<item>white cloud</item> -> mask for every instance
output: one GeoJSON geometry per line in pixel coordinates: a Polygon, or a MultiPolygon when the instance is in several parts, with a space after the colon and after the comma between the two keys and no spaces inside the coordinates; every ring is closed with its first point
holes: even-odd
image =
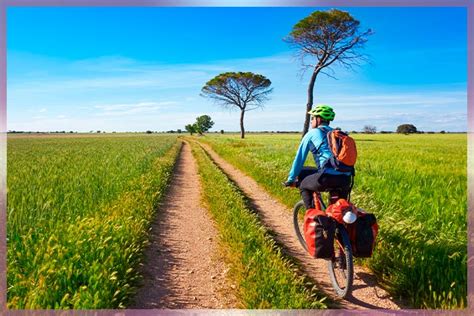
{"type": "MultiPolygon", "coordinates": [[[[239,130],[239,113],[222,110],[210,101],[198,96],[202,85],[217,74],[226,71],[251,71],[264,74],[272,80],[274,91],[264,109],[246,113],[245,124],[247,130],[300,130],[303,124],[307,79],[300,80],[297,75],[298,65],[288,53],[260,58],[216,61],[212,63],[198,64],[164,65],[150,62],[146,63],[118,56],[104,57],[79,61],[49,60],[46,69],[38,68],[27,74],[9,75],[7,100],[9,125],[16,130],[76,130],[80,131],[97,130],[119,131],[132,130],[166,130],[182,128],[200,115],[209,113],[216,123],[213,130],[239,130]],[[25,113],[42,113],[46,112],[56,119],[39,116],[31,117],[25,113]],[[73,114],[66,121],[65,109],[73,114]],[[39,103],[44,107],[38,111],[35,105],[39,103]]],[[[454,87],[439,86],[423,87],[406,87],[378,86],[346,80],[340,75],[338,81],[322,77],[318,79],[315,95],[315,103],[326,103],[335,107],[337,115],[334,124],[349,130],[359,130],[366,124],[376,125],[378,129],[395,129],[397,123],[409,120],[418,126],[431,126],[435,124],[449,124],[444,130],[465,130],[467,125],[467,95],[465,83],[454,87]],[[453,114],[440,117],[449,107],[453,114]]]]}
{"type": "MultiPolygon", "coordinates": [[[[50,93],[84,91],[108,89],[115,90],[122,89],[172,89],[201,88],[205,82],[219,73],[227,71],[270,71],[275,68],[275,64],[292,64],[290,59],[286,53],[285,55],[249,59],[221,60],[206,64],[184,64],[166,65],[140,62],[135,60],[118,56],[104,56],[96,58],[69,62],[62,60],[48,60],[48,71],[39,71],[17,79],[14,74],[10,76],[8,84],[9,94],[46,94],[50,93]]],[[[43,57],[26,54],[26,55],[12,53],[17,58],[39,59],[43,61],[43,57]]]]}
{"type": "Polygon", "coordinates": [[[122,104],[113,104],[95,105],[95,107],[101,111],[95,114],[97,116],[120,116],[140,114],[157,112],[161,110],[168,109],[179,103],[174,101],[152,102],[146,101],[148,102],[142,102],[122,104]]]}

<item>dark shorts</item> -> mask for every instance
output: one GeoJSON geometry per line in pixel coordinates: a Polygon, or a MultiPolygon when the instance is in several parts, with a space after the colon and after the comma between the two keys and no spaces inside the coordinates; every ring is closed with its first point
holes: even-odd
{"type": "Polygon", "coordinates": [[[300,185],[300,189],[303,200],[307,208],[313,207],[312,194],[314,191],[321,192],[327,192],[325,191],[333,192],[337,191],[340,198],[347,198],[351,190],[351,175],[341,175],[323,174],[315,173],[304,177],[300,185]]]}

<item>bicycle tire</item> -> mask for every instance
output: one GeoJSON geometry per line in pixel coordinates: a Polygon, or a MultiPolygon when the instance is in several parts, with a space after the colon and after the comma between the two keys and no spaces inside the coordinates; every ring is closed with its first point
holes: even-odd
{"type": "Polygon", "coordinates": [[[298,202],[294,205],[293,212],[293,219],[294,229],[298,239],[301,245],[304,249],[306,251],[307,251],[307,247],[306,242],[304,236],[302,232],[303,226],[303,222],[301,218],[300,217],[305,214],[306,208],[303,201],[302,200],[298,202]]]}
{"type": "Polygon", "coordinates": [[[353,281],[353,275],[354,273],[352,249],[347,231],[342,225],[338,225],[336,232],[335,241],[334,257],[328,261],[328,268],[331,282],[338,296],[342,298],[345,298],[351,294],[353,281]],[[341,283],[338,279],[342,279],[341,283]],[[340,249],[342,245],[343,249],[340,249]]]}

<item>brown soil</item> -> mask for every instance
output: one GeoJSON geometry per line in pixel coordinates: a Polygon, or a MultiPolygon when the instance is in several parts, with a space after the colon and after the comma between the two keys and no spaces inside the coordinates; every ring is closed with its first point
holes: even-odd
{"type": "Polygon", "coordinates": [[[347,309],[394,309],[407,308],[402,303],[394,299],[383,289],[379,286],[375,277],[369,270],[362,267],[354,267],[354,273],[353,292],[352,297],[345,300],[337,298],[331,284],[328,273],[326,260],[316,259],[311,258],[300,245],[293,230],[292,217],[291,210],[273,198],[258,185],[255,180],[244,174],[221,158],[207,145],[201,144],[217,164],[241,189],[244,193],[251,201],[252,206],[258,213],[265,226],[275,234],[277,242],[283,246],[285,254],[297,259],[302,270],[314,283],[318,288],[335,301],[338,306],[347,309]]]}
{"type": "Polygon", "coordinates": [[[142,273],[144,281],[135,298],[135,302],[129,308],[139,309],[156,308],[191,309],[198,308],[235,308],[236,300],[226,279],[227,270],[219,254],[217,233],[212,220],[206,210],[200,205],[201,190],[196,163],[192,155],[189,144],[184,143],[174,171],[172,182],[162,204],[157,212],[157,217],[152,226],[150,234],[151,243],[145,253],[145,262],[142,268],[142,273]]]}

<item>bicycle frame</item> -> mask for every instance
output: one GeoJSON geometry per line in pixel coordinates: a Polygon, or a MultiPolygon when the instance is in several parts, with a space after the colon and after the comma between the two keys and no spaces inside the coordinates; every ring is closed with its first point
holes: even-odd
{"type": "MultiPolygon", "coordinates": [[[[339,297],[344,298],[350,294],[352,290],[353,274],[353,265],[352,246],[351,246],[347,230],[344,224],[337,222],[336,231],[335,246],[333,258],[327,261],[329,274],[333,287],[339,297]],[[335,261],[340,259],[344,260],[343,266],[339,266],[335,261]],[[341,284],[340,275],[341,271],[343,275],[342,283],[341,284]],[[338,250],[339,255],[335,254],[338,250]]],[[[305,250],[307,250],[305,239],[300,228],[299,216],[304,213],[305,207],[304,203],[302,200],[295,204],[293,211],[293,222],[296,234],[300,243],[305,250]]],[[[314,207],[325,212],[327,207],[323,200],[321,192],[313,192],[313,199],[314,207]]],[[[328,205],[330,205],[338,200],[340,195],[336,191],[329,191],[330,196],[329,198],[328,205]]],[[[299,182],[297,181],[293,187],[299,187],[299,182]]]]}
{"type": "MultiPolygon", "coordinates": [[[[336,292],[338,296],[344,298],[351,293],[352,289],[353,275],[353,262],[351,248],[349,248],[347,252],[344,243],[344,239],[343,234],[348,235],[345,225],[341,223],[337,223],[336,234],[338,236],[334,239],[339,252],[343,254],[344,258],[348,255],[350,263],[346,263],[345,268],[349,270],[346,282],[347,282],[347,288],[341,288],[338,281],[336,279],[333,263],[336,258],[336,249],[334,249],[334,256],[332,260],[328,261],[328,267],[330,274],[331,281],[336,292]]],[[[318,208],[324,211],[326,210],[326,206],[323,200],[320,192],[313,192],[313,197],[315,208],[318,208]]],[[[333,203],[337,200],[338,196],[330,196],[329,204],[333,203]]]]}
{"type": "MultiPolygon", "coordinates": [[[[327,207],[322,198],[321,192],[314,191],[313,194],[313,200],[315,204],[315,208],[318,208],[324,211],[325,211],[327,207]]],[[[334,196],[330,196],[330,204],[334,203],[339,197],[339,195],[332,195],[334,196]]]]}

